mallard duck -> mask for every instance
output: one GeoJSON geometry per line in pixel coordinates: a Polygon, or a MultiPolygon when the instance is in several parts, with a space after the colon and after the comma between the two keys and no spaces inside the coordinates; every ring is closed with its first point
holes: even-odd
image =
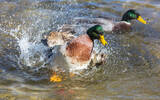
{"type": "Polygon", "coordinates": [[[101,18],[87,18],[89,19],[83,18],[75,18],[76,23],[77,22],[80,21],[78,22],[82,23],[86,22],[88,24],[92,24],[90,25],[97,24],[98,24],[102,26],[104,30],[104,31],[109,32],[120,32],[129,31],[131,27],[131,20],[134,20],[135,19],[139,21],[144,24],[148,24],[147,23],[140,15],[136,10],[132,9],[131,9],[126,12],[124,14],[121,20],[122,21],[117,22],[113,22],[111,19],[101,18]]]}
{"type": "MultiPolygon", "coordinates": [[[[94,40],[98,39],[105,47],[107,44],[106,40],[104,38],[104,34],[103,36],[104,31],[102,27],[103,26],[98,25],[94,25],[96,26],[93,26],[87,30],[87,34],[83,34],[79,36],[74,38],[72,36],[72,39],[63,45],[58,46],[55,53],[52,55],[54,55],[53,58],[54,63],[53,64],[54,67],[53,68],[54,70],[58,68],[65,68],[63,69],[70,71],[68,72],[74,73],[74,74],[83,69],[87,69],[87,66],[90,64],[93,52],[94,40]]],[[[61,81],[61,78],[54,73],[55,74],[51,76],[50,80],[54,82],[58,82],[61,81]]],[[[64,33],[57,33],[61,36],[60,37],[64,35],[64,33]]],[[[54,39],[58,40],[55,38],[52,38],[52,42],[53,40],[54,39]]],[[[56,35],[52,36],[54,37],[56,35]]]]}

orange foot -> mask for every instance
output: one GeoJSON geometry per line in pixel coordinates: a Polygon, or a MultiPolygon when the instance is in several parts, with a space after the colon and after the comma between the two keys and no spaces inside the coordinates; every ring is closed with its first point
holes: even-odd
{"type": "MultiPolygon", "coordinates": [[[[61,82],[62,81],[62,76],[56,74],[56,71],[50,78],[50,82],[61,82]]],[[[74,77],[76,75],[74,73],[70,72],[69,75],[70,78],[74,77]]],[[[65,80],[67,78],[63,78],[65,80]]]]}
{"type": "Polygon", "coordinates": [[[61,82],[62,81],[62,77],[56,74],[56,71],[50,78],[50,82],[61,82]]]}

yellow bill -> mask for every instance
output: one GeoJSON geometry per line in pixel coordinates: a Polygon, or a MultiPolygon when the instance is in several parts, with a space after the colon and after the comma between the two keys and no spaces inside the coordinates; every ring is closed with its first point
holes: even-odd
{"type": "Polygon", "coordinates": [[[148,24],[147,23],[140,15],[137,19],[139,21],[144,24],[148,24]]]}
{"type": "Polygon", "coordinates": [[[108,45],[107,41],[104,39],[104,35],[100,35],[100,39],[99,39],[101,43],[105,46],[106,45],[108,45]]]}

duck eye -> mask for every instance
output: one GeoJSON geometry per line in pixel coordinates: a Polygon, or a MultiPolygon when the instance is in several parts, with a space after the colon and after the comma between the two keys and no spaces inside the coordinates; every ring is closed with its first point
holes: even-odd
{"type": "Polygon", "coordinates": [[[101,35],[105,34],[103,33],[105,32],[100,32],[101,35]]]}
{"type": "Polygon", "coordinates": [[[103,32],[93,31],[98,35],[100,35],[98,34],[103,35],[103,32]]]}
{"type": "Polygon", "coordinates": [[[131,13],[128,15],[133,18],[136,18],[136,15],[131,13]]]}

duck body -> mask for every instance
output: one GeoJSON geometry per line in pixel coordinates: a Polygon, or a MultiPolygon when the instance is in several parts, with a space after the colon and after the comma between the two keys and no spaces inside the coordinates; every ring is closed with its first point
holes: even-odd
{"type": "Polygon", "coordinates": [[[89,65],[91,58],[93,46],[93,42],[89,37],[87,34],[84,34],[80,36],[76,38],[75,38],[71,41],[67,43],[66,44],[59,47],[55,55],[53,60],[54,62],[54,67],[56,68],[58,67],[63,68],[68,71],[74,73],[78,73],[76,72],[83,69],[87,69],[88,64],[89,65]]]}
{"type": "Polygon", "coordinates": [[[114,21],[110,18],[104,17],[93,18],[89,18],[81,17],[75,18],[75,22],[76,21],[80,23],[86,23],[92,25],[90,26],[97,24],[101,25],[103,27],[104,31],[106,31],[108,33],[119,33],[126,32],[131,30],[131,20],[134,20],[135,19],[139,21],[144,24],[146,24],[146,21],[142,19],[142,18],[139,13],[135,10],[133,9],[128,10],[127,13],[126,11],[122,17],[123,18],[119,21],[114,21]]]}
{"type": "MultiPolygon", "coordinates": [[[[88,34],[83,34],[77,37],[75,37],[71,39],[71,37],[68,37],[68,39],[66,39],[65,44],[63,38],[61,41],[63,41],[64,42],[57,42],[56,44],[56,41],[61,39],[62,35],[61,37],[60,34],[63,35],[67,33],[57,32],[52,32],[50,33],[55,35],[49,35],[47,44],[50,40],[51,41],[50,46],[53,46],[58,48],[54,49],[54,53],[52,57],[52,59],[53,65],[51,66],[53,70],[60,69],[58,68],[74,73],[76,73],[84,69],[87,69],[91,62],[91,60],[94,58],[94,62],[93,60],[92,62],[96,63],[100,63],[102,61],[101,58],[101,53],[100,56],[97,56],[99,55],[94,53],[96,52],[93,52],[94,43],[94,39],[98,39],[103,43],[101,44],[106,45],[106,40],[105,42],[104,38],[102,34],[101,36],[102,32],[98,32],[101,34],[96,34],[98,33],[97,30],[96,31],[93,26],[87,33],[88,34]],[[95,56],[99,57],[95,60],[96,57],[95,56]],[[59,36],[57,35],[58,33],[59,35],[59,36]]],[[[105,56],[103,55],[103,57],[107,57],[105,56]]]]}

